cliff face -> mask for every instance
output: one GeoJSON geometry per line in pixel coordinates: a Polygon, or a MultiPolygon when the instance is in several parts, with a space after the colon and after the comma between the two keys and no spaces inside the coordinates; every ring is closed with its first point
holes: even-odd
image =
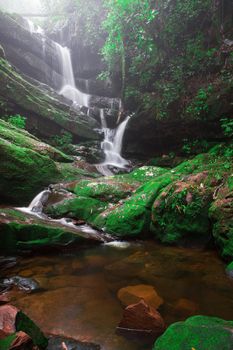
{"type": "Polygon", "coordinates": [[[83,112],[78,113],[72,110],[69,105],[60,101],[60,97],[55,93],[51,96],[47,93],[50,91],[45,91],[29,82],[13,69],[6,60],[2,58],[0,61],[0,112],[2,117],[16,114],[20,114],[26,117],[27,121],[26,125],[27,129],[37,135],[47,139],[52,136],[59,135],[65,130],[71,133],[76,141],[99,139],[99,135],[93,129],[99,126],[94,119],[82,113],[83,112]]]}

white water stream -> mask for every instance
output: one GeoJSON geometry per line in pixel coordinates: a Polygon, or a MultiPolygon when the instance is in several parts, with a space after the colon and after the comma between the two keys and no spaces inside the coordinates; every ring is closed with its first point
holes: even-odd
{"type": "Polygon", "coordinates": [[[121,156],[123,139],[126,127],[130,117],[129,115],[116,129],[112,129],[108,128],[105,118],[104,109],[100,109],[100,115],[102,128],[104,135],[104,139],[101,144],[101,148],[104,152],[105,156],[105,159],[103,163],[96,165],[97,170],[105,176],[110,176],[114,174],[108,167],[115,167],[121,169],[126,169],[130,165],[129,161],[125,159],[121,156]]]}
{"type": "Polygon", "coordinates": [[[83,232],[89,234],[95,235],[99,235],[98,231],[86,224],[76,226],[72,220],[67,218],[56,219],[52,219],[43,213],[43,209],[52,193],[51,189],[46,189],[39,193],[31,202],[28,207],[19,207],[14,209],[16,209],[27,214],[33,215],[39,219],[60,224],[64,226],[67,226],[77,230],[80,232],[83,232]]]}
{"type": "Polygon", "coordinates": [[[56,51],[59,58],[60,64],[62,69],[62,73],[63,79],[61,90],[59,91],[59,95],[60,94],[71,100],[75,103],[78,103],[79,105],[89,107],[89,103],[90,97],[88,94],[83,93],[79,90],[76,88],[73,69],[70,51],[67,47],[64,47],[59,44],[55,42],[56,51]]]}

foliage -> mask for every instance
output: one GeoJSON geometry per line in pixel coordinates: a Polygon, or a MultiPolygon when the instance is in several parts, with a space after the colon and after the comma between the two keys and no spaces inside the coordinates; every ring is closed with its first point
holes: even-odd
{"type": "Polygon", "coordinates": [[[25,129],[26,123],[26,118],[18,114],[14,115],[8,117],[8,122],[13,125],[21,129],[25,129]]]}
{"type": "Polygon", "coordinates": [[[52,144],[59,149],[65,152],[72,152],[72,142],[73,138],[71,133],[64,130],[63,130],[61,135],[57,135],[52,138],[52,144]]]}
{"type": "Polygon", "coordinates": [[[206,88],[203,88],[199,89],[196,95],[189,106],[187,107],[186,112],[187,114],[191,114],[195,119],[200,119],[200,117],[204,118],[204,117],[209,111],[208,99],[210,95],[213,91],[213,89],[212,85],[210,85],[206,88]]]}
{"type": "Polygon", "coordinates": [[[185,155],[190,155],[195,154],[202,153],[206,152],[209,148],[210,147],[209,143],[205,140],[192,140],[184,139],[183,141],[183,145],[182,150],[185,155]]]}
{"type": "Polygon", "coordinates": [[[221,119],[221,126],[223,130],[225,136],[229,137],[229,138],[233,137],[233,119],[228,118],[225,118],[221,119]]]}

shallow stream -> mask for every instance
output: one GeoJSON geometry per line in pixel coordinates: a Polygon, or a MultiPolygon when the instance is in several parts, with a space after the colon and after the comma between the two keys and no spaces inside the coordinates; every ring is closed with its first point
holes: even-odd
{"type": "Polygon", "coordinates": [[[129,340],[115,334],[115,329],[121,318],[123,309],[121,304],[117,297],[117,293],[120,288],[132,285],[147,284],[153,286],[164,301],[160,311],[167,325],[173,322],[184,319],[193,314],[200,314],[220,317],[228,320],[233,318],[233,281],[225,273],[224,266],[215,252],[196,249],[188,249],[159,246],[153,242],[117,243],[110,243],[74,252],[67,251],[55,256],[42,256],[19,259],[18,265],[7,271],[6,277],[17,275],[33,278],[38,281],[43,290],[29,294],[16,290],[10,291],[13,302],[31,317],[46,333],[58,334],[100,344],[102,350],[151,350],[151,345],[146,345],[134,340],[129,340]]]}

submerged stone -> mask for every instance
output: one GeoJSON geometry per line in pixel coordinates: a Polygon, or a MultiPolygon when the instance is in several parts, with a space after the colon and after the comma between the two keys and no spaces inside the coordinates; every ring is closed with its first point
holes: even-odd
{"type": "Polygon", "coordinates": [[[138,285],[125,287],[119,290],[117,294],[118,299],[120,300],[123,305],[128,306],[135,303],[140,302],[141,298],[142,299],[150,306],[156,309],[157,309],[163,304],[163,300],[157,293],[154,287],[149,285],[145,285],[141,284],[142,285],[138,285]]]}

